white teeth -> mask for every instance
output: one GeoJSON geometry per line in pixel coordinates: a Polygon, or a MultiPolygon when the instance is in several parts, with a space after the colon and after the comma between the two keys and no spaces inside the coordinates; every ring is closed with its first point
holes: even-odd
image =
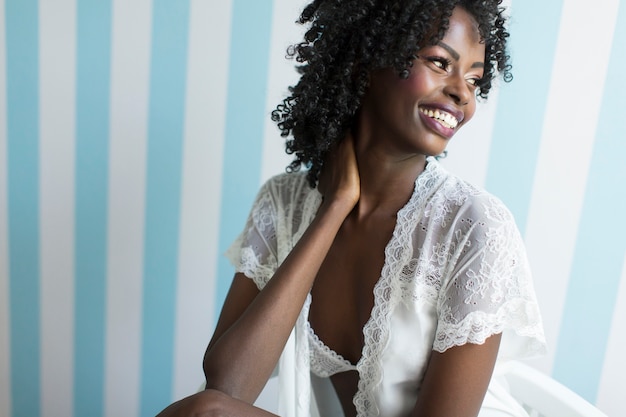
{"type": "Polygon", "coordinates": [[[435,110],[423,108],[418,108],[421,112],[431,118],[435,119],[439,122],[445,127],[452,129],[456,128],[459,122],[455,117],[448,113],[437,109],[435,110]]]}

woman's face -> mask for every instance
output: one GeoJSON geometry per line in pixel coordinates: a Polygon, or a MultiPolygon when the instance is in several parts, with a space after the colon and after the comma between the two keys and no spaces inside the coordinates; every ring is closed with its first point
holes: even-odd
{"type": "Polygon", "coordinates": [[[450,18],[448,31],[438,44],[422,48],[418,53],[408,78],[402,80],[392,68],[377,71],[371,75],[369,90],[364,98],[361,115],[366,118],[365,125],[370,130],[372,139],[390,141],[403,152],[416,153],[427,155],[437,155],[443,152],[449,140],[459,128],[470,120],[476,110],[476,83],[483,75],[484,67],[485,45],[481,43],[477,24],[472,16],[462,8],[456,6],[450,18]]]}

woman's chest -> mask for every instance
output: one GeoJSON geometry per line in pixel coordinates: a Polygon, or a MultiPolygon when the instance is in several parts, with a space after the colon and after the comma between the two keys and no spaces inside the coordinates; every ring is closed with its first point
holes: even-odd
{"type": "Polygon", "coordinates": [[[357,363],[360,358],[364,342],[363,328],[370,318],[375,301],[374,289],[381,276],[381,272],[386,262],[385,249],[392,235],[395,222],[387,221],[365,227],[343,227],[338,234],[319,271],[311,292],[312,298],[309,314],[309,321],[314,332],[324,344],[353,364],[357,363]]]}

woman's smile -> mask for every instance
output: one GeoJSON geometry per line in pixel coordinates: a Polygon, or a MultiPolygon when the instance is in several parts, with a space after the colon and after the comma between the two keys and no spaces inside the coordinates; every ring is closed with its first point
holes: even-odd
{"type": "Polygon", "coordinates": [[[447,106],[429,105],[431,106],[418,106],[419,116],[426,125],[447,139],[451,138],[454,134],[457,128],[464,119],[464,113],[447,106]]]}

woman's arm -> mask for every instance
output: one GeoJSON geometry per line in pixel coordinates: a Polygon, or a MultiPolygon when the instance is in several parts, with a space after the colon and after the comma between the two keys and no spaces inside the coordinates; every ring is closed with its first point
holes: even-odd
{"type": "Polygon", "coordinates": [[[236,274],[226,299],[212,339],[206,351],[203,366],[207,382],[207,389],[172,404],[161,412],[157,417],[243,416],[268,417],[273,415],[251,405],[263,388],[276,364],[308,294],[319,269],[341,225],[358,200],[360,193],[360,183],[352,138],[349,134],[332,153],[332,159],[326,161],[319,187],[324,199],[311,225],[262,291],[258,290],[252,280],[240,273],[236,274]]]}
{"type": "Polygon", "coordinates": [[[417,402],[411,416],[416,417],[476,417],[481,407],[495,364],[501,338],[501,334],[496,334],[488,338],[482,345],[469,343],[464,345],[450,348],[442,353],[433,351],[418,395],[417,402]]]}
{"type": "Polygon", "coordinates": [[[234,280],[214,335],[205,354],[204,369],[208,388],[220,391],[236,399],[251,403],[255,400],[267,381],[277,362],[309,292],[319,269],[342,223],[358,201],[361,192],[352,136],[348,136],[333,152],[333,157],[324,173],[323,201],[312,223],[262,291],[255,291],[253,282],[241,274],[237,274],[234,280]]]}

